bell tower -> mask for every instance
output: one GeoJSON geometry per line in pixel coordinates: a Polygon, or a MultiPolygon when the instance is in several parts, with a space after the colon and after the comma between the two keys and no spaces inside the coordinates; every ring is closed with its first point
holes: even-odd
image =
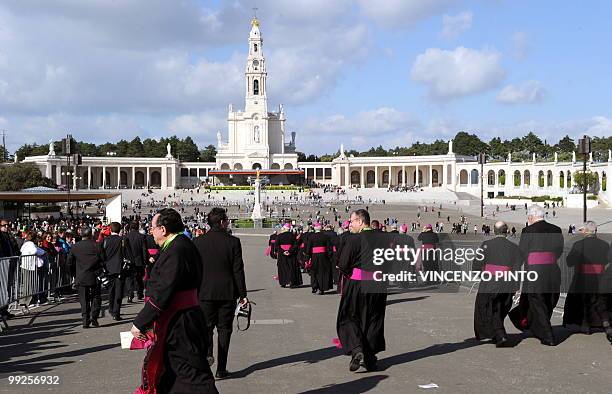
{"type": "Polygon", "coordinates": [[[249,36],[249,50],[247,58],[245,74],[246,94],[245,113],[258,113],[263,116],[267,116],[267,105],[266,84],[267,80],[266,63],[263,54],[263,40],[259,28],[260,22],[255,16],[251,21],[252,27],[249,36]]]}

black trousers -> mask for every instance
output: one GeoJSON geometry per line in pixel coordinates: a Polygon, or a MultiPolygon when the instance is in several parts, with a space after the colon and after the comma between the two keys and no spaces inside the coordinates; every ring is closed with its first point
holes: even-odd
{"type": "Polygon", "coordinates": [[[125,282],[125,278],[121,275],[115,274],[113,275],[109,275],[110,284],[109,291],[109,312],[112,316],[116,316],[120,315],[120,311],[122,302],[123,294],[123,289],[125,282]]]}
{"type": "Polygon", "coordinates": [[[92,320],[97,320],[100,314],[101,304],[101,288],[99,282],[95,285],[91,286],[85,286],[79,285],[78,290],[79,297],[79,301],[81,306],[81,311],[84,323],[88,323],[92,320]]]}
{"type": "Polygon", "coordinates": [[[144,283],[143,279],[144,275],[144,266],[134,266],[131,271],[127,278],[127,289],[127,295],[130,299],[134,297],[134,291],[140,299],[144,297],[144,283]]]}
{"type": "Polygon", "coordinates": [[[236,300],[205,300],[199,302],[203,311],[208,331],[208,356],[213,356],[213,332],[215,327],[217,328],[218,340],[217,371],[225,371],[227,366],[227,361],[235,311],[237,304],[236,300]]]}

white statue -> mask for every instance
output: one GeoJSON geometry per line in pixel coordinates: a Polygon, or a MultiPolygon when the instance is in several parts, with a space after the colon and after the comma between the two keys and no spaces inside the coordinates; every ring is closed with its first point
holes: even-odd
{"type": "Polygon", "coordinates": [[[256,125],[254,128],[254,141],[257,143],[261,142],[260,141],[260,131],[259,126],[256,125]]]}
{"type": "Polygon", "coordinates": [[[572,153],[572,162],[576,162],[576,153],[574,150],[572,153]]]}
{"type": "Polygon", "coordinates": [[[171,152],[171,145],[169,142],[167,145],[167,153],[166,158],[170,159],[174,157],[172,155],[171,152]]]}
{"type": "Polygon", "coordinates": [[[510,162],[512,162],[512,155],[510,151],[508,154],[508,156],[507,161],[510,162]]]}
{"type": "Polygon", "coordinates": [[[229,113],[233,112],[233,104],[230,103],[228,107],[228,112],[231,112],[229,113]]]}
{"type": "Polygon", "coordinates": [[[453,140],[449,140],[448,147],[448,154],[452,154],[453,152],[453,140]]]}
{"type": "Polygon", "coordinates": [[[612,149],[609,149],[608,154],[608,162],[612,162],[612,149]]]}
{"type": "Polygon", "coordinates": [[[532,156],[532,160],[535,164],[536,160],[536,153],[533,153],[532,156]]]}
{"type": "Polygon", "coordinates": [[[14,155],[14,163],[18,163],[18,156],[16,152],[14,155]]]}
{"type": "Polygon", "coordinates": [[[343,158],[347,157],[345,155],[345,153],[343,143],[341,143],[340,148],[340,156],[338,157],[343,158]]]}
{"type": "Polygon", "coordinates": [[[591,151],[589,154],[589,162],[593,162],[593,154],[591,151]]]}
{"type": "Polygon", "coordinates": [[[49,144],[49,151],[48,155],[51,156],[55,156],[56,154],[54,150],[54,143],[51,139],[50,141],[49,144]]]}
{"type": "Polygon", "coordinates": [[[558,162],[558,154],[556,151],[554,154],[554,161],[555,163],[558,162]]]}

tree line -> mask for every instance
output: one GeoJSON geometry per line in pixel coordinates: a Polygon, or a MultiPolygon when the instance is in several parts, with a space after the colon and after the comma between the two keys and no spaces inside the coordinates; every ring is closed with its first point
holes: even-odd
{"type": "MultiPolygon", "coordinates": [[[[453,152],[459,155],[475,156],[480,153],[486,153],[490,160],[507,160],[508,153],[512,153],[512,161],[530,161],[534,152],[540,161],[552,160],[556,151],[559,161],[567,161],[572,159],[572,152],[576,151],[575,141],[567,135],[562,138],[555,144],[550,144],[547,140],[543,140],[534,133],[530,132],[521,138],[517,137],[509,140],[498,137],[492,138],[489,142],[485,142],[476,135],[462,131],[457,133],[453,139],[453,152]]],[[[385,157],[390,156],[408,156],[439,155],[448,153],[448,142],[438,139],[430,143],[416,142],[409,147],[398,147],[386,149],[380,145],[364,151],[349,150],[344,153],[348,156],[362,157],[369,156],[385,157]]],[[[608,150],[612,148],[612,137],[592,137],[593,160],[598,161],[605,161],[608,157],[608,150]]],[[[307,156],[301,152],[297,152],[299,156],[298,161],[331,161],[340,154],[339,150],[334,154],[328,154],[317,156],[312,154],[307,156]]]]}
{"type": "MultiPolygon", "coordinates": [[[[190,136],[180,140],[176,135],[168,138],[160,138],[159,140],[148,138],[143,141],[138,136],[130,141],[122,140],[115,143],[108,142],[100,145],[81,141],[77,141],[77,151],[84,156],[106,156],[110,153],[119,157],[165,157],[167,153],[167,144],[170,143],[173,156],[183,161],[189,161],[214,162],[217,151],[215,145],[208,145],[201,150],[190,136]]],[[[40,145],[35,143],[33,144],[24,144],[15,152],[20,160],[28,156],[47,155],[49,150],[49,144],[44,144],[40,145]]],[[[54,141],[54,150],[58,155],[61,151],[61,141],[54,141]]]]}

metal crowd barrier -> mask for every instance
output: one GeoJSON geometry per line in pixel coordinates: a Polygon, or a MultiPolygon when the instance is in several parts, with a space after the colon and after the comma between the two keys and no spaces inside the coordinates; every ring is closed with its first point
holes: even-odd
{"type": "MultiPolygon", "coordinates": [[[[51,256],[46,254],[41,256],[33,255],[5,257],[0,259],[0,310],[9,311],[20,310],[24,313],[29,313],[30,305],[45,303],[51,298],[55,301],[59,300],[64,290],[73,284],[73,275],[67,263],[65,254],[60,253],[56,256],[51,256]]],[[[0,313],[4,330],[8,327],[4,315],[0,313]]],[[[3,329],[0,324],[0,333],[3,329]]]]}

